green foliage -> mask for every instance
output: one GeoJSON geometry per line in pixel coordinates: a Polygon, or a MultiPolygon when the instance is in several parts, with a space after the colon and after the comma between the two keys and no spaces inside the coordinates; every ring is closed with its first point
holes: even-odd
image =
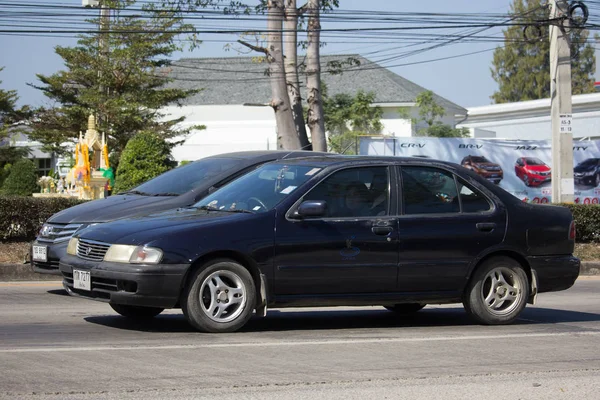
{"type": "MultiPolygon", "coordinates": [[[[504,30],[505,46],[496,48],[493,59],[492,76],[499,86],[498,90],[491,97],[495,103],[501,103],[550,98],[550,59],[549,28],[547,23],[542,23],[540,40],[532,41],[524,41],[523,24],[549,20],[550,14],[550,8],[542,5],[548,3],[544,0],[514,0],[511,6],[510,14],[516,16],[515,25],[511,26],[504,30]]],[[[594,93],[595,54],[594,49],[588,41],[589,30],[573,29],[571,33],[572,75],[572,94],[594,93]]]]}
{"type": "Polygon", "coordinates": [[[323,83],[323,106],[326,132],[327,130],[329,137],[329,144],[331,151],[343,154],[355,154],[359,135],[372,135],[380,133],[383,127],[381,123],[381,119],[383,112],[380,106],[372,107],[375,98],[375,94],[371,92],[367,93],[360,91],[354,96],[347,94],[338,94],[330,98],[327,93],[325,85],[323,83]]]}
{"type": "MultiPolygon", "coordinates": [[[[11,125],[20,121],[27,117],[30,109],[26,106],[19,109],[16,108],[16,103],[18,99],[17,92],[13,90],[8,90],[0,89],[0,140],[9,137],[9,128],[11,125]]],[[[12,131],[16,132],[19,129],[13,128],[12,131]]],[[[5,68],[0,68],[0,73],[3,69],[5,68]]],[[[0,84],[2,84],[1,79],[0,84]]]]}
{"type": "Polygon", "coordinates": [[[433,125],[426,128],[422,129],[417,132],[417,136],[421,136],[443,138],[447,138],[460,137],[458,138],[470,137],[470,132],[468,128],[453,128],[449,125],[438,122],[433,125]]]}
{"type": "MultiPolygon", "coordinates": [[[[181,90],[168,86],[172,79],[168,78],[170,59],[173,53],[184,49],[179,33],[193,31],[193,26],[185,24],[180,11],[174,8],[160,8],[158,3],[113,0],[109,33],[103,33],[108,49],[100,48],[101,34],[96,32],[79,36],[77,47],[56,46],[56,52],[63,60],[66,69],[51,75],[36,75],[42,84],[36,85],[56,107],[38,109],[30,124],[34,130],[29,136],[43,143],[46,149],[62,154],[64,150],[62,143],[77,140],[80,131],[86,131],[88,116],[92,113],[97,115],[98,131],[109,133],[108,146],[118,157],[131,137],[140,132],[153,132],[166,139],[188,134],[190,130],[204,128],[199,126],[182,129],[177,126],[185,118],[170,119],[160,110],[169,105],[176,105],[200,90],[181,90]],[[129,8],[140,10],[132,14],[129,8]]],[[[197,42],[192,36],[192,48],[197,42]]],[[[97,24],[98,18],[88,21],[97,24]]]]}
{"type": "Polygon", "coordinates": [[[430,127],[434,125],[439,118],[442,118],[445,114],[445,109],[436,102],[434,97],[434,93],[428,90],[420,93],[416,98],[416,105],[418,108],[419,115],[422,121],[424,121],[430,127]]]}
{"type": "Polygon", "coordinates": [[[178,166],[180,167],[190,163],[193,161],[186,160],[182,160],[179,164],[178,166]]]}
{"type": "MultiPolygon", "coordinates": [[[[443,118],[446,112],[444,108],[436,102],[433,91],[424,91],[418,95],[415,102],[418,109],[420,120],[426,123],[427,127],[419,130],[415,136],[446,138],[457,137],[469,137],[471,132],[466,128],[454,128],[448,124],[444,124],[438,119],[443,118]]],[[[405,119],[410,119],[415,126],[420,121],[418,120],[410,117],[410,108],[403,107],[398,110],[400,116],[405,119]]]]}
{"type": "Polygon", "coordinates": [[[30,196],[39,190],[37,182],[37,170],[35,165],[31,160],[23,159],[15,163],[10,169],[10,173],[4,182],[2,188],[2,194],[9,195],[30,196]]]}
{"type": "Polygon", "coordinates": [[[30,241],[34,239],[45,221],[54,214],[62,210],[84,202],[80,200],[67,198],[41,198],[14,196],[0,196],[0,239],[5,240],[25,240],[30,241]]]}
{"type": "Polygon", "coordinates": [[[596,242],[600,241],[600,205],[567,204],[559,204],[566,207],[567,207],[571,210],[576,226],[576,241],[581,242],[596,242]]]}
{"type": "Polygon", "coordinates": [[[171,158],[171,145],[157,135],[151,132],[143,132],[138,134],[129,141],[123,152],[119,163],[115,185],[113,193],[117,193],[128,190],[175,167],[178,164],[171,158]]]}

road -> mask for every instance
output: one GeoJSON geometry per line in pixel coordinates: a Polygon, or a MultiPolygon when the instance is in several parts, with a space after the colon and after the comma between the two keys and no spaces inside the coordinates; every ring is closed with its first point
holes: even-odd
{"type": "Polygon", "coordinates": [[[600,278],[582,278],[568,291],[540,295],[536,306],[529,306],[515,325],[489,327],[472,324],[460,306],[429,306],[411,318],[400,318],[380,307],[361,308],[270,310],[266,319],[254,318],[242,332],[218,335],[197,333],[190,328],[179,310],[167,311],[149,323],[131,322],[113,312],[108,305],[67,296],[57,282],[0,283],[0,398],[47,399],[162,399],[212,398],[293,399],[319,398],[348,399],[383,398],[432,399],[498,398],[509,399],[600,399],[600,278]]]}

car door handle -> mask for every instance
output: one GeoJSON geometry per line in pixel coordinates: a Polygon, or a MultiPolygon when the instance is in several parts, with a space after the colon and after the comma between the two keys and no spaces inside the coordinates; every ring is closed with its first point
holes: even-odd
{"type": "Polygon", "coordinates": [[[489,232],[493,231],[496,227],[496,224],[494,223],[478,223],[477,222],[476,227],[479,231],[485,232],[489,232]]]}
{"type": "Polygon", "coordinates": [[[372,232],[377,235],[387,235],[393,231],[393,227],[391,226],[373,226],[372,228],[372,232]]]}

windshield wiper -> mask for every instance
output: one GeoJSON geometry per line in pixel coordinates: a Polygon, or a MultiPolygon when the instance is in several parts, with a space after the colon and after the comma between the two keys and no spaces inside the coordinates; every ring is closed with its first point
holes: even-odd
{"type": "Polygon", "coordinates": [[[129,194],[133,194],[145,196],[151,196],[151,194],[144,192],[136,190],[132,190],[130,191],[119,193],[121,195],[129,194]]]}
{"type": "Polygon", "coordinates": [[[243,209],[224,209],[226,208],[220,209],[215,207],[203,205],[204,206],[195,207],[191,207],[199,210],[214,211],[224,212],[233,213],[246,213],[255,214],[255,212],[243,209]]]}
{"type": "Polygon", "coordinates": [[[157,193],[152,195],[155,196],[174,196],[172,197],[180,196],[180,194],[179,193],[169,192],[165,192],[161,193],[157,193]]]}

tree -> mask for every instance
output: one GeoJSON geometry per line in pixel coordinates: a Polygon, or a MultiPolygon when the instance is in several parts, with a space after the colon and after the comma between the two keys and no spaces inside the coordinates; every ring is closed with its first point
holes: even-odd
{"type": "MultiPolygon", "coordinates": [[[[445,124],[439,119],[445,116],[446,112],[443,106],[440,105],[436,102],[433,91],[423,91],[416,97],[415,104],[418,109],[419,119],[411,119],[412,123],[416,125],[420,121],[426,123],[428,127],[417,130],[416,136],[437,137],[441,138],[456,137],[466,137],[470,136],[470,131],[466,128],[454,128],[447,124],[445,124]]],[[[410,111],[406,108],[400,108],[399,113],[402,118],[410,119],[410,111]]]]}
{"type": "Polygon", "coordinates": [[[177,163],[172,159],[171,150],[172,146],[154,132],[142,132],[131,138],[122,153],[117,172],[114,191],[116,193],[128,190],[177,166],[177,163]]]}
{"type": "Polygon", "coordinates": [[[371,92],[367,93],[360,91],[354,96],[347,94],[338,94],[330,98],[327,94],[326,86],[322,84],[323,89],[324,119],[325,127],[329,135],[329,145],[332,151],[344,154],[357,154],[356,146],[358,142],[358,137],[363,134],[379,134],[383,128],[381,121],[383,110],[378,106],[372,107],[375,98],[375,94],[371,92]]]}
{"type": "MultiPolygon", "coordinates": [[[[56,46],[56,52],[64,61],[66,70],[50,75],[37,75],[42,84],[33,86],[43,91],[46,97],[56,103],[56,107],[39,109],[32,123],[33,133],[29,136],[42,142],[48,150],[63,152],[62,143],[76,140],[80,131],[85,131],[88,114],[94,113],[98,114],[99,131],[108,134],[109,149],[119,155],[131,138],[139,132],[153,132],[163,138],[172,138],[185,135],[193,129],[202,129],[198,126],[182,129],[177,126],[185,118],[169,119],[161,110],[164,106],[177,104],[198,91],[169,88],[167,84],[171,81],[168,77],[169,57],[175,52],[184,49],[178,40],[179,32],[193,30],[191,26],[185,24],[179,12],[169,8],[160,9],[155,3],[144,3],[140,6],[133,0],[111,0],[107,3],[113,12],[110,29],[103,33],[93,33],[80,36],[76,47],[56,46]],[[126,10],[134,5],[141,10],[141,17],[126,10]],[[102,35],[108,49],[105,55],[99,44],[102,35]]],[[[98,18],[89,22],[98,23],[98,18]]]]}
{"type": "Polygon", "coordinates": [[[37,171],[36,167],[32,161],[27,159],[21,159],[10,168],[10,173],[4,182],[2,188],[2,193],[6,195],[11,195],[30,196],[39,190],[37,183],[37,171]]]}
{"type": "MultiPolygon", "coordinates": [[[[549,27],[550,9],[543,5],[547,2],[540,0],[514,0],[510,9],[510,13],[518,24],[511,26],[504,30],[505,46],[495,49],[491,71],[493,79],[498,83],[498,89],[491,97],[495,103],[501,103],[550,98],[550,61],[549,27]],[[522,24],[528,24],[540,26],[540,32],[538,40],[533,28],[528,28],[526,39],[522,24]]],[[[596,68],[594,50],[588,41],[589,31],[575,28],[571,30],[572,76],[572,94],[594,93],[593,75],[596,68]]]]}
{"type": "MultiPolygon", "coordinates": [[[[16,103],[18,97],[16,91],[12,90],[8,90],[0,89],[0,140],[8,136],[8,128],[15,118],[16,110],[15,111],[16,103]]],[[[3,69],[5,68],[0,68],[0,73],[3,69]]],[[[0,79],[0,85],[2,82],[0,79]]]]}

